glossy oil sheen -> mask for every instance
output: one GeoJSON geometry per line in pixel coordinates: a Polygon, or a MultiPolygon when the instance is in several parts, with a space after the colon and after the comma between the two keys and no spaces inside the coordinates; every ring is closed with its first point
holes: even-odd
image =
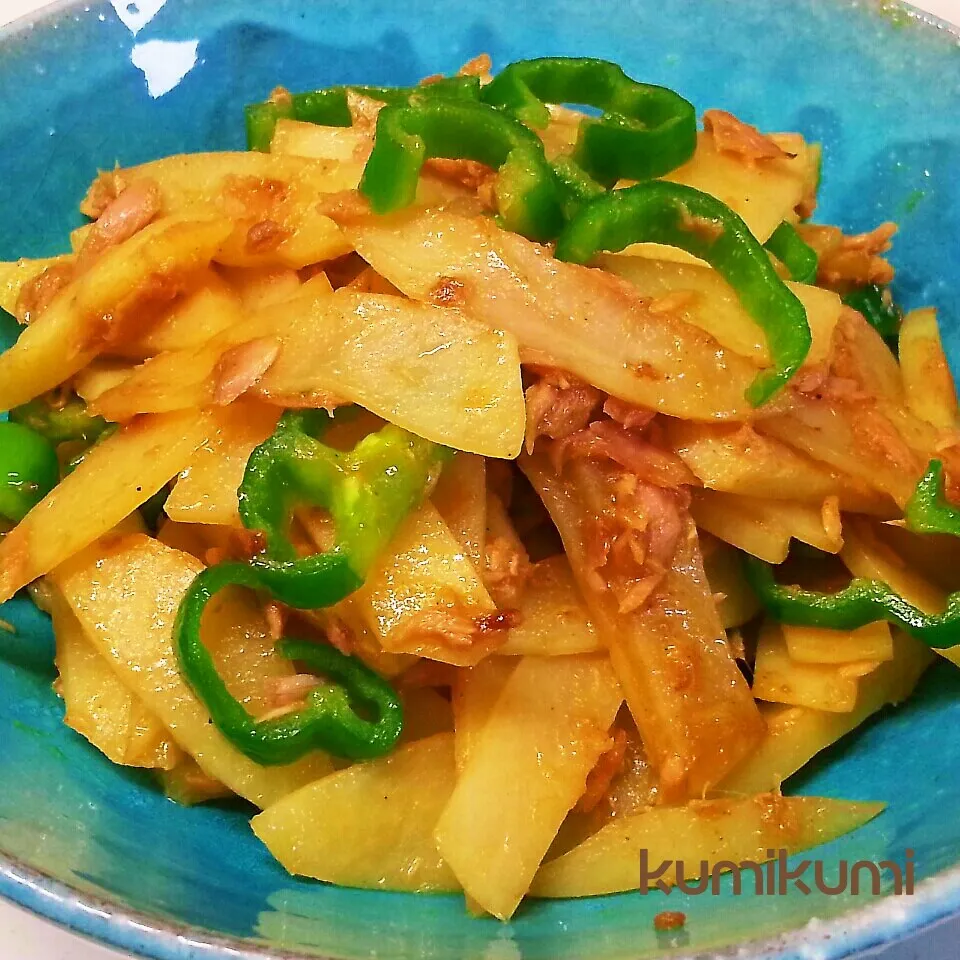
{"type": "MultiPolygon", "coordinates": [[[[820,218],[853,231],[893,218],[902,225],[894,253],[897,295],[908,306],[936,303],[955,368],[960,357],[960,118],[960,53],[955,35],[903,15],[832,0],[623,0],[614,6],[594,0],[492,0],[472,5],[453,0],[142,0],[67,7],[35,26],[7,32],[0,47],[0,259],[60,252],[80,219],[75,207],[95,170],[181,151],[242,147],[241,106],[281,83],[295,90],[345,82],[410,83],[488,50],[498,66],[523,55],[592,55],[615,59],[640,79],[671,85],[703,108],[720,105],[767,129],[799,130],[826,147],[820,218]]],[[[842,930],[828,921],[869,904],[868,898],[719,896],[627,895],[525,906],[510,925],[468,918],[459,899],[344,890],[292,879],[272,860],[248,828],[243,807],[178,808],[161,797],[148,776],[112,766],[61,723],[62,710],[52,691],[52,645],[48,621],[23,598],[0,609],[16,632],[0,634],[0,870],[0,892],[96,937],[160,958],[236,957],[247,953],[467,960],[637,960],[684,947],[686,952],[721,950],[748,939],[785,936],[763,948],[784,957],[840,957],[951,912],[960,902],[960,798],[960,673],[941,663],[910,704],[848,738],[789,787],[794,792],[888,802],[888,811],[864,829],[816,852],[824,861],[901,858],[912,848],[919,878],[937,877],[916,896],[848,917],[842,930]],[[658,936],[651,918],[666,907],[687,913],[685,933],[658,936]],[[203,945],[218,938],[232,939],[232,948],[203,945]],[[816,915],[826,923],[795,933],[816,915]]]]}

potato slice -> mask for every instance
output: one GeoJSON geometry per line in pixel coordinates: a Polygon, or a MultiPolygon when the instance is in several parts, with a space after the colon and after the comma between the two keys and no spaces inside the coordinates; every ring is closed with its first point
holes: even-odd
{"type": "Polygon", "coordinates": [[[184,411],[178,413],[145,417],[129,424],[91,449],[77,469],[61,481],[0,543],[0,603],[10,598],[17,590],[46,573],[105,534],[158,491],[188,463],[194,451],[211,436],[211,420],[204,412],[184,411]]]}
{"type": "Polygon", "coordinates": [[[506,330],[515,337],[524,355],[562,368],[620,398],[670,415],[700,420],[744,419],[753,413],[744,395],[758,368],[748,360],[719,346],[714,339],[695,327],[664,314],[654,314],[632,286],[606,272],[553,260],[543,248],[496,226],[489,218],[467,218],[444,211],[413,212],[390,218],[335,213],[360,255],[378,272],[408,296],[422,300],[456,303],[490,328],[506,330]]]}
{"type": "MultiPolygon", "coordinates": [[[[220,267],[220,275],[226,279],[231,289],[241,300],[244,310],[253,312],[292,299],[300,293],[303,285],[297,272],[289,268],[262,267],[248,268],[220,267]]],[[[319,287],[326,278],[324,274],[318,273],[311,277],[319,287]]]]}
{"type": "MultiPolygon", "coordinates": [[[[629,281],[642,296],[657,299],[673,315],[711,335],[724,347],[752,360],[760,366],[768,366],[771,362],[765,334],[743,307],[735,291],[719,273],[702,263],[689,264],[626,254],[607,254],[598,258],[597,265],[629,281]]],[[[787,285],[804,305],[812,335],[812,344],[805,363],[810,365],[825,362],[830,357],[832,337],[841,313],[841,300],[835,293],[812,286],[788,281],[787,285]]]]}
{"type": "Polygon", "coordinates": [[[475,665],[505,640],[504,630],[484,629],[484,623],[472,620],[496,613],[496,607],[473,566],[435,508],[428,502],[406,520],[362,588],[353,595],[351,603],[384,649],[390,652],[423,656],[460,666],[475,665]]]}
{"type": "Polygon", "coordinates": [[[834,500],[834,510],[789,501],[740,496],[711,490],[695,490],[690,512],[698,526],[720,539],[750,554],[771,563],[781,563],[786,559],[791,539],[796,539],[830,553],[838,553],[842,546],[839,516],[834,500]]]}
{"type": "MultiPolygon", "coordinates": [[[[883,540],[874,526],[864,518],[852,518],[849,528],[849,536],[841,555],[843,562],[855,577],[879,580],[887,584],[899,595],[926,613],[939,613],[945,609],[948,593],[943,587],[933,582],[915,567],[909,565],[890,545],[883,540]]],[[[960,666],[960,646],[934,650],[949,661],[960,666]]]]}
{"type": "Polygon", "coordinates": [[[458,671],[451,693],[455,728],[455,746],[457,770],[461,774],[469,760],[507,681],[520,662],[517,658],[511,657],[490,656],[473,667],[458,671]]]}
{"type": "Polygon", "coordinates": [[[871,522],[863,518],[851,517],[845,527],[846,541],[840,555],[842,561],[853,576],[871,580],[879,580],[887,584],[899,595],[924,612],[932,614],[942,612],[946,605],[946,592],[910,566],[887,544],[881,540],[871,522]]]}
{"type": "Polygon", "coordinates": [[[751,164],[736,156],[718,150],[711,134],[700,132],[694,156],[688,161],[668,174],[662,179],[688,185],[718,198],[743,218],[756,238],[763,244],[783,220],[795,221],[795,210],[804,198],[809,179],[809,148],[801,135],[793,133],[770,134],[772,138],[790,157],[751,164]]]}
{"type": "Polygon", "coordinates": [[[664,418],[667,443],[708,489],[745,496],[794,501],[821,506],[827,496],[838,496],[841,509],[887,517],[896,515],[897,507],[891,500],[860,480],[843,474],[796,451],[782,441],[760,434],[751,426],[735,424],[709,424],[664,418]]]}
{"type": "Polygon", "coordinates": [[[723,638],[723,630],[703,568],[697,538],[689,520],[686,536],[682,536],[672,568],[647,607],[621,615],[616,597],[608,590],[597,590],[586,546],[598,514],[589,497],[593,479],[590,465],[572,463],[563,477],[558,477],[546,456],[521,457],[521,467],[546,505],[564,541],[573,572],[623,686],[626,700],[660,780],[662,794],[671,801],[701,794],[725,776],[760,741],[763,728],[754,699],[723,638]]]}
{"type": "Polygon", "coordinates": [[[280,356],[257,386],[257,392],[268,398],[308,397],[316,393],[342,396],[425,438],[479,455],[512,459],[519,453],[526,424],[516,340],[501,331],[489,331],[460,311],[413,303],[397,297],[340,291],[328,298],[316,298],[304,310],[295,313],[290,303],[276,310],[294,314],[295,321],[280,337],[283,348],[280,356]]]}
{"type": "Polygon", "coordinates": [[[18,298],[23,288],[50,267],[71,263],[72,258],[68,255],[37,259],[22,258],[11,262],[0,262],[0,308],[15,317],[18,298]]]}
{"type": "Polygon", "coordinates": [[[64,288],[36,321],[24,330],[14,346],[0,355],[0,411],[8,410],[54,388],[82,369],[92,358],[135,333],[144,303],[159,292],[182,285],[188,276],[207,265],[229,232],[230,224],[222,220],[194,221],[182,218],[166,218],[150,224],[126,242],[105,252],[85,273],[64,288]]]}
{"type": "Polygon", "coordinates": [[[778,623],[767,621],[758,641],[754,671],[753,695],[761,700],[805,706],[814,709],[845,713],[852,711],[856,705],[860,679],[878,669],[879,662],[875,660],[863,660],[839,663],[804,663],[793,661],[789,656],[781,627],[778,623]]]}
{"type": "Polygon", "coordinates": [[[132,361],[112,358],[96,358],[74,377],[72,381],[74,392],[89,405],[106,392],[124,382],[134,373],[135,365],[132,361]]]}
{"type": "Polygon", "coordinates": [[[912,311],[904,318],[899,335],[899,360],[907,407],[914,415],[940,429],[956,429],[959,425],[956,387],[943,350],[934,307],[912,311]]]}
{"type": "Polygon", "coordinates": [[[815,755],[861,724],[885,705],[899,703],[911,694],[924,671],[936,659],[928,647],[901,631],[893,631],[894,657],[860,680],[854,709],[846,713],[828,712],[807,707],[776,704],[761,704],[760,709],[766,724],[765,737],[748,758],[717,786],[716,792],[725,795],[746,795],[778,789],[783,781],[805,765],[815,755]]]}
{"type": "MultiPolygon", "coordinates": [[[[684,883],[694,878],[702,861],[712,866],[724,861],[736,864],[746,861],[759,864],[771,859],[770,852],[784,850],[791,854],[831,841],[867,823],[884,811],[884,803],[855,802],[815,797],[785,797],[772,793],[741,799],[698,800],[681,807],[656,807],[629,817],[617,818],[568,854],[546,864],[537,875],[530,895],[550,898],[588,896],[638,889],[642,873],[638,867],[645,852],[648,873],[656,873],[663,862],[668,864],[663,874],[648,883],[652,888],[658,880],[670,886],[677,882],[677,863],[685,864],[684,883]]],[[[748,891],[759,882],[760,870],[744,869],[741,880],[748,891]]],[[[699,879],[703,887],[719,890],[719,874],[699,879]]]]}
{"type": "Polygon", "coordinates": [[[852,631],[844,631],[782,624],[781,628],[790,660],[798,663],[825,664],[840,664],[866,660],[881,662],[893,659],[894,649],[891,629],[888,623],[879,621],[852,631]]]}
{"type": "Polygon", "coordinates": [[[916,423],[904,423],[903,412],[880,404],[869,406],[859,403],[845,403],[795,394],[790,400],[790,413],[757,419],[755,426],[760,433],[774,437],[845,475],[861,480],[872,488],[888,495],[901,507],[909,500],[928,460],[933,444],[925,454],[919,456],[901,430],[914,428],[916,423]]]}
{"type": "Polygon", "coordinates": [[[123,420],[136,413],[164,411],[217,403],[228,360],[245,346],[279,346],[279,354],[256,384],[255,393],[281,406],[319,407],[354,401],[387,420],[428,439],[482,455],[511,458],[519,452],[526,424],[517,347],[510,335],[489,331],[457,310],[412,303],[398,297],[360,294],[344,289],[332,294],[307,284],[295,299],[267,308],[198,349],[167,353],[147,362],[120,387],[99,397],[94,408],[110,419],[123,420]]]}
{"type": "Polygon", "coordinates": [[[468,758],[436,827],[437,846],[469,896],[485,910],[505,921],[513,914],[566,815],[582,793],[587,775],[609,744],[608,731],[622,700],[619,685],[605,655],[585,655],[571,657],[523,658],[508,679],[468,758]]]}
{"type": "Polygon", "coordinates": [[[277,123],[270,146],[270,153],[338,162],[351,162],[364,158],[372,146],[371,132],[357,127],[334,127],[282,118],[277,123]]]}
{"type": "Polygon", "coordinates": [[[251,825],[258,837],[289,872],[345,886],[415,892],[457,891],[460,885],[438,851],[432,831],[452,791],[456,780],[452,734],[446,733],[415,742],[384,758],[352,766],[328,776],[285,797],[254,818],[251,825]]]}
{"type": "MultiPolygon", "coordinates": [[[[332,765],[328,757],[317,750],[291,765],[272,767],[259,766],[231,745],[212,722],[208,712],[180,674],[172,644],[173,623],[182,597],[202,567],[195,559],[138,533],[99,543],[54,571],[50,576],[79,620],[87,636],[125,684],[157,715],[183,750],[195,758],[203,772],[261,808],[330,772],[332,765]]],[[[261,678],[266,667],[253,659],[248,666],[261,678]]],[[[225,647],[219,657],[222,669],[227,653],[225,647]]],[[[240,628],[241,654],[246,632],[240,628]]]]}
{"type": "Polygon", "coordinates": [[[595,652],[604,649],[599,633],[591,618],[574,579],[569,562],[563,554],[540,561],[534,566],[519,607],[520,624],[510,630],[507,641],[497,652],[502,655],[529,655],[548,656],[595,652]]]}
{"type": "Polygon", "coordinates": [[[487,518],[486,470],[484,458],[476,455],[459,452],[444,467],[438,483],[431,497],[432,502],[479,572],[483,572],[484,564],[487,518]]]}
{"type": "Polygon", "coordinates": [[[272,434],[277,424],[281,411],[273,406],[249,400],[241,400],[229,406],[211,410],[215,429],[209,440],[197,449],[178,477],[176,484],[165,503],[164,509],[169,519],[180,522],[240,526],[238,492],[249,457],[255,448],[272,434]]]}
{"type": "Polygon", "coordinates": [[[221,277],[211,270],[203,273],[198,286],[172,304],[167,313],[158,319],[152,327],[134,341],[121,345],[121,354],[138,359],[150,358],[164,352],[197,348],[211,340],[222,332],[242,322],[244,314],[239,297],[221,277]]]}
{"type": "Polygon", "coordinates": [[[702,533],[700,539],[703,552],[704,571],[712,593],[716,599],[718,612],[723,628],[729,630],[740,626],[753,618],[760,609],[760,603],[747,581],[743,571],[743,565],[738,551],[726,544],[702,533]]]}
{"type": "Polygon", "coordinates": [[[218,262],[234,266],[282,266],[296,269],[346,254],[351,249],[334,223],[318,210],[322,195],[357,188],[363,163],[332,162],[254,152],[222,152],[174,155],[134,167],[100,175],[110,179],[114,192],[146,178],[159,185],[165,214],[189,213],[195,216],[227,216],[235,222],[231,233],[217,253],[218,262]]]}
{"type": "Polygon", "coordinates": [[[115,763],[128,766],[169,770],[182,761],[182,754],[159,719],[121,681],[85,635],[82,627],[63,597],[54,588],[47,598],[56,636],[56,662],[59,673],[59,690],[66,708],[64,722],[115,763]]]}

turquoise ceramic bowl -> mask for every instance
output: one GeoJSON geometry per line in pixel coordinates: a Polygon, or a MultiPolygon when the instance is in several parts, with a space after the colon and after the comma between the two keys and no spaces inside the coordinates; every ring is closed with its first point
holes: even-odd
{"type": "MultiPolygon", "coordinates": [[[[821,218],[855,231],[889,218],[902,223],[895,252],[898,295],[908,306],[931,302],[941,306],[945,337],[955,361],[960,359],[960,119],[960,53],[956,34],[895,9],[830,0],[656,0],[553,0],[487,0],[482,5],[445,0],[114,0],[113,4],[88,1],[7,30],[0,44],[0,259],[59,252],[79,218],[75,207],[97,167],[134,163],[178,151],[242,147],[241,106],[277,84],[303,89],[338,82],[408,83],[489,50],[497,63],[540,54],[589,54],[616,59],[637,77],[677,87],[701,108],[724,106],[764,128],[798,130],[825,145],[821,218]]],[[[355,891],[295,880],[276,865],[247,827],[247,810],[229,806],[182,809],[165,800],[146,777],[114,767],[61,724],[62,708],[53,693],[50,624],[23,598],[0,609],[17,632],[0,636],[0,893],[90,936],[159,959],[316,956],[512,960],[623,960],[751,946],[737,955],[838,958],[911,931],[960,909],[960,675],[945,664],[932,671],[910,704],[855,733],[789,786],[791,791],[888,802],[889,810],[867,827],[817,852],[825,861],[900,858],[912,848],[921,884],[911,898],[803,897],[629,895],[525,905],[511,924],[467,918],[459,899],[355,891]],[[657,939],[651,917],[666,907],[683,910],[689,919],[682,938],[657,939]]]]}

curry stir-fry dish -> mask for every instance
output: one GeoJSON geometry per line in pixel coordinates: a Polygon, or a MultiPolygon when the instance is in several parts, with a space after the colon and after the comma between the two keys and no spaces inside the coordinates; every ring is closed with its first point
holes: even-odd
{"type": "Polygon", "coordinates": [[[171,800],[187,804],[239,797],[258,809],[251,828],[290,873],[348,886],[464,894],[471,911],[509,919],[524,897],[575,897],[637,888],[640,861],[756,861],[820,844],[877,817],[883,806],[851,782],[848,799],[782,795],[781,784],[817,754],[889,704],[903,702],[938,655],[960,663],[960,509],[950,502],[960,478],[957,402],[932,307],[902,315],[890,295],[892,223],[853,236],[814,221],[821,151],[796,133],[766,134],[722,109],[701,115],[675,91],[634,81],[609,61],[555,58],[515,62],[494,76],[481,56],[453,77],[430,77],[413,88],[333,88],[298,95],[281,88],[246,112],[250,151],[180,155],[99,173],[79,208],[91,221],[69,236],[72,253],[0,264],[0,304],[23,328],[0,360],[0,601],[25,588],[53,620],[65,722],[115,763],[152,769],[171,800]]]}

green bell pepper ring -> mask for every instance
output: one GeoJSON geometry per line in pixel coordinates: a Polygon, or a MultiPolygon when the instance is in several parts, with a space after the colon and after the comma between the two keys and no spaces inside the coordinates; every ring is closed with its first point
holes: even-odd
{"type": "Polygon", "coordinates": [[[230,585],[258,589],[262,584],[258,571],[241,563],[225,563],[206,569],[196,578],[179,609],[174,630],[175,645],[184,676],[209,711],[214,724],[234,746],[257,763],[267,765],[292,763],[315,748],[356,761],[384,755],[394,747],[402,729],[402,707],[396,694],[389,684],[358,660],[345,656],[331,647],[311,641],[285,638],[276,645],[277,653],[289,660],[299,661],[328,679],[306,696],[306,706],[278,719],[256,721],[229,691],[201,637],[201,619],[206,604],[221,589],[230,585]],[[358,706],[373,714],[373,720],[359,714],[358,706]]]}
{"type": "Polygon", "coordinates": [[[896,340],[903,317],[903,312],[893,300],[888,287],[883,287],[873,284],[855,289],[842,298],[842,302],[862,314],[869,324],[874,327],[886,340],[896,340]]]}
{"type": "Polygon", "coordinates": [[[505,228],[540,242],[554,238],[563,226],[560,183],[546,159],[540,138],[525,126],[502,111],[485,104],[462,101],[415,98],[407,105],[387,106],[379,113],[374,146],[359,186],[375,213],[387,214],[413,203],[422,166],[428,157],[476,160],[499,171],[495,189],[499,213],[505,228]]]}
{"type": "Polygon", "coordinates": [[[586,104],[605,111],[601,118],[587,117],[579,124],[578,137],[571,159],[603,186],[610,187],[621,178],[643,180],[664,175],[691,158],[697,143],[696,113],[693,105],[669,88],[636,82],[615,63],[599,59],[553,57],[520,61],[510,64],[480,91],[483,102],[505,109],[533,128],[545,128],[551,118],[545,103],[586,104]]]}
{"type": "Polygon", "coordinates": [[[0,423],[0,516],[17,524],[59,482],[59,465],[54,448],[49,441],[37,432],[22,424],[5,421],[0,423]]]}
{"type": "Polygon", "coordinates": [[[348,90],[390,105],[404,104],[414,95],[430,98],[477,100],[480,94],[479,78],[472,76],[457,76],[414,87],[339,86],[311,92],[292,94],[287,97],[246,105],[245,118],[248,149],[268,152],[278,120],[285,118],[327,126],[350,127],[352,122],[347,97],[348,90]]]}
{"type": "Polygon", "coordinates": [[[606,193],[606,189],[591,177],[568,156],[561,156],[554,160],[551,165],[559,185],[563,215],[565,220],[571,220],[584,204],[606,193]]]}
{"type": "Polygon", "coordinates": [[[747,390],[746,397],[756,407],[768,400],[787,383],[805,361],[812,339],[804,306],[778,276],[767,254],[741,218],[718,199],[688,186],[661,181],[649,181],[625,189],[614,190],[586,204],[564,229],[557,241],[556,258],[586,264],[600,251],[619,251],[637,241],[651,241],[680,248],[710,263],[732,285],[745,309],[765,333],[774,366],[760,373],[747,390]]]}
{"type": "Polygon", "coordinates": [[[773,566],[754,557],[744,556],[744,569],[747,580],[765,609],[774,619],[787,624],[819,627],[840,630],[852,630],[880,620],[888,621],[934,649],[946,649],[960,644],[960,592],[949,594],[945,611],[938,614],[926,614],[898,595],[885,582],[856,578],[842,591],[831,594],[776,583],[773,566]]]}
{"type": "Polygon", "coordinates": [[[903,511],[907,528],[914,532],[928,534],[946,534],[960,537],[960,509],[949,502],[946,498],[944,488],[944,474],[942,462],[938,460],[932,460],[903,511]]]}
{"type": "Polygon", "coordinates": [[[288,606],[305,610],[333,605],[360,587],[377,556],[410,511],[424,499],[450,450],[389,425],[361,440],[351,451],[341,452],[323,444],[317,437],[332,420],[320,411],[286,412],[272,435],[250,457],[239,492],[241,518],[246,527],[264,532],[267,549],[248,563],[229,562],[205,569],[194,581],[180,605],[175,627],[175,644],[183,674],[209,710],[216,726],[243,752],[259,763],[289,763],[315,747],[357,760],[384,754],[394,746],[403,723],[399,703],[392,688],[364,665],[329,648],[305,641],[282,640],[277,651],[290,659],[300,660],[343,684],[343,689],[325,684],[309,695],[306,707],[287,717],[257,723],[228,691],[199,635],[204,607],[219,590],[232,585],[263,591],[288,606]],[[287,533],[292,508],[299,502],[327,508],[335,522],[336,546],[327,552],[299,559],[287,533]],[[375,720],[365,720],[355,709],[356,701],[374,710],[375,720]]]}
{"type": "Polygon", "coordinates": [[[781,261],[787,268],[793,281],[811,285],[816,279],[818,264],[818,257],[816,251],[806,243],[792,225],[784,221],[777,228],[763,246],[781,261]]]}
{"type": "MultiPolygon", "coordinates": [[[[354,575],[362,582],[377,556],[410,511],[422,501],[451,452],[447,448],[421,439],[391,424],[361,440],[351,451],[341,452],[323,444],[315,437],[331,419],[314,411],[286,412],[273,435],[251,453],[239,492],[240,517],[246,528],[264,532],[267,542],[265,559],[293,564],[294,578],[311,564],[323,566],[316,557],[299,560],[286,532],[294,504],[304,502],[330,511],[338,541],[334,550],[319,557],[344,557],[354,575]]],[[[272,590],[276,591],[281,574],[271,572],[272,590]]]]}
{"type": "Polygon", "coordinates": [[[99,439],[110,426],[104,418],[88,414],[86,404],[76,396],[64,404],[58,405],[51,403],[47,397],[39,397],[9,411],[9,420],[25,425],[43,436],[54,445],[70,441],[84,441],[90,444],[99,439]]]}

